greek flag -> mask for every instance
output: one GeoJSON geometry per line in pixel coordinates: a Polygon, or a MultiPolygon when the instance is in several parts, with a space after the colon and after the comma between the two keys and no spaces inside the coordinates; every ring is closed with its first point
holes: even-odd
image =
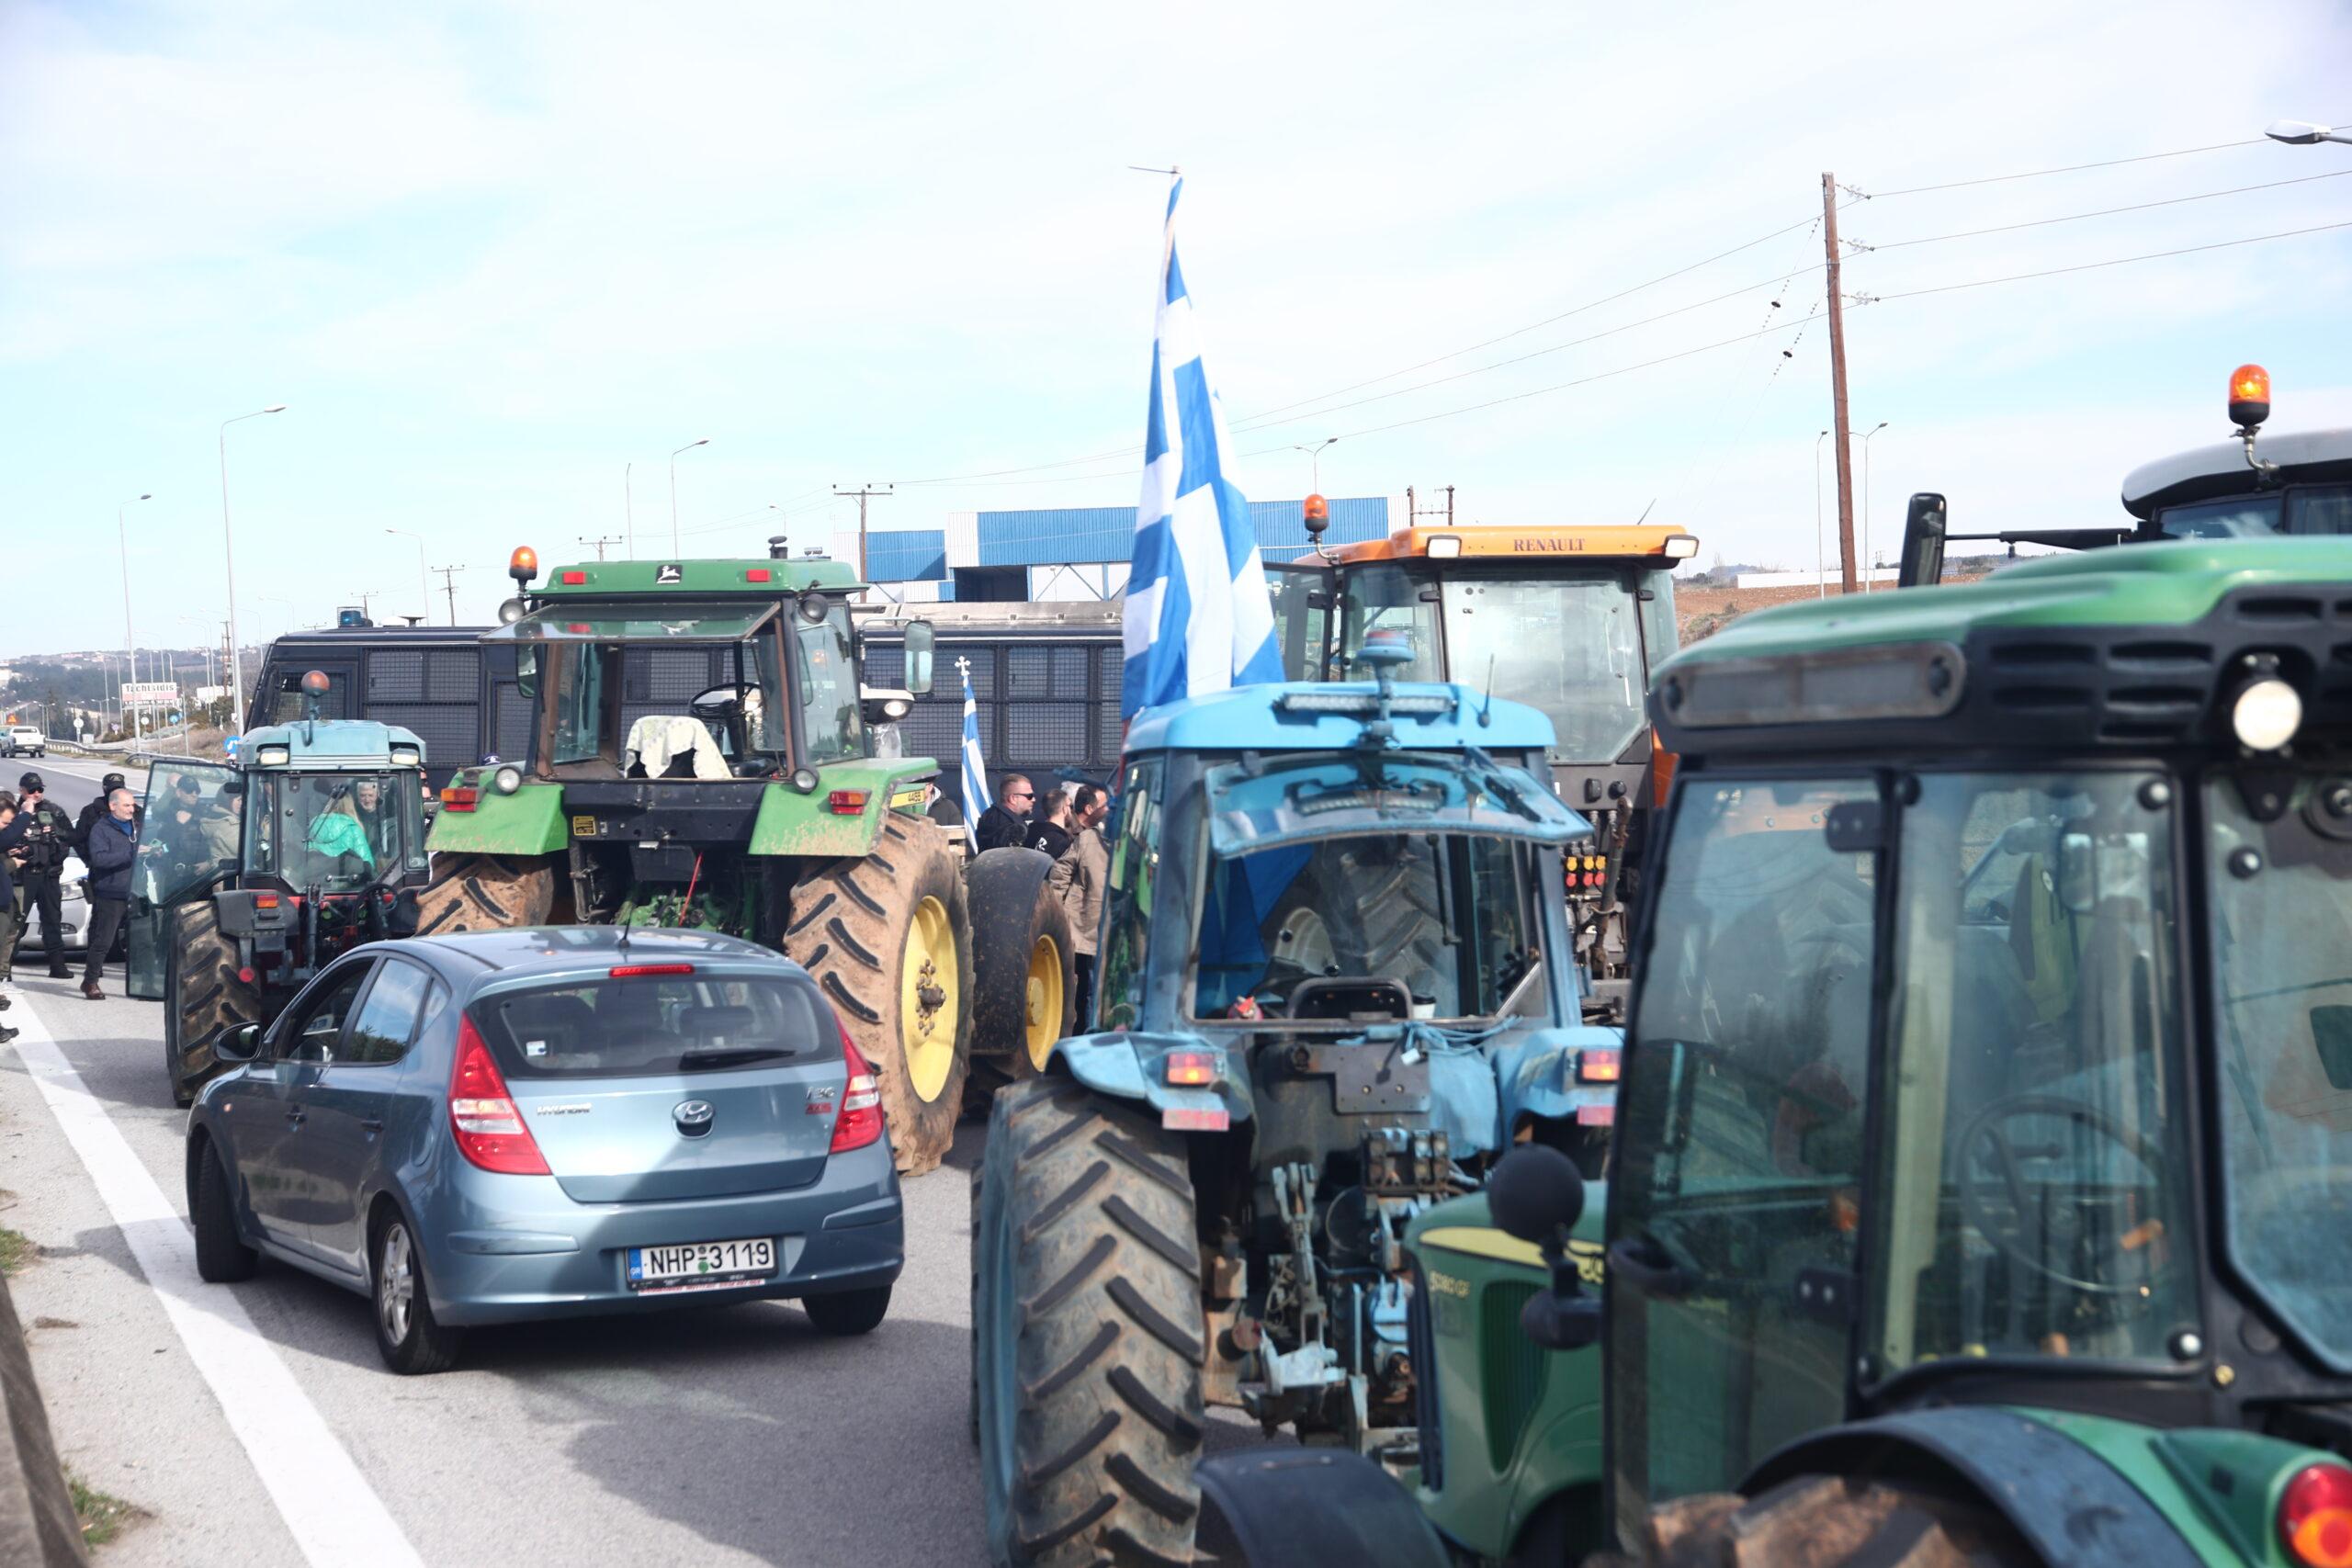
{"type": "Polygon", "coordinates": [[[979,738],[976,703],[968,675],[968,660],[959,659],[956,663],[963,681],[963,710],[961,749],[962,805],[965,822],[976,828],[980,817],[992,804],[979,738]]]}
{"type": "Polygon", "coordinates": [[[1220,406],[1205,371],[1197,323],[1177,260],[1174,222],[1182,179],[1170,186],[1148,406],[1145,472],[1125,608],[1122,716],[1192,694],[1283,679],[1263,569],[1247,503],[1221,469],[1228,439],[1220,406]]]}

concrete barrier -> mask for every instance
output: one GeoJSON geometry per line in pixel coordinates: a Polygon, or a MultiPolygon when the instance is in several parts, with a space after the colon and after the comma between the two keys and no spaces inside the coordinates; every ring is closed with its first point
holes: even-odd
{"type": "Polygon", "coordinates": [[[0,1563],[55,1568],[88,1563],[69,1489],[55,1449],[22,1330],[4,1279],[0,1279],[0,1402],[5,1402],[5,1420],[0,1420],[0,1563]]]}

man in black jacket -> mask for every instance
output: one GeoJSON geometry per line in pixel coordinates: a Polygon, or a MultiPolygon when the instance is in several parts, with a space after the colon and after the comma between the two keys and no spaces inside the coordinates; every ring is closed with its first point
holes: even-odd
{"type": "Polygon", "coordinates": [[[107,794],[107,815],[94,822],[88,844],[90,929],[82,992],[88,999],[105,999],[99,983],[107,954],[126,913],[137,850],[137,830],[133,821],[136,801],[128,788],[117,788],[107,794]]]}
{"type": "Polygon", "coordinates": [[[1027,833],[1027,821],[1035,801],[1033,784],[1026,776],[1015,773],[1003,776],[998,799],[984,811],[975,828],[977,852],[1023,845],[1027,833]]]}
{"type": "Polygon", "coordinates": [[[19,811],[26,824],[18,852],[23,856],[17,880],[24,896],[23,931],[30,931],[34,911],[39,911],[51,978],[71,978],[64,954],[61,874],[74,842],[74,825],[64,810],[46,797],[45,782],[40,773],[28,771],[19,779],[19,811]]]}
{"type": "MultiPolygon", "coordinates": [[[[82,807],[74,825],[74,852],[87,861],[87,845],[90,828],[107,810],[107,799],[113,790],[126,787],[125,775],[119,772],[109,772],[103,776],[100,788],[95,796],[82,807]]],[[[143,810],[135,810],[134,828],[143,828],[143,810]]]]}
{"type": "Polygon", "coordinates": [[[1032,818],[1023,840],[1025,847],[1041,851],[1057,862],[1069,848],[1072,840],[1070,820],[1070,796],[1059,787],[1056,787],[1032,818]]]}

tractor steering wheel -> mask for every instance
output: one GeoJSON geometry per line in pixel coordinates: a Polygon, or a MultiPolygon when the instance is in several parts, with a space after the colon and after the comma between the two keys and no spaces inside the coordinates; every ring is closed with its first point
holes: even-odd
{"type": "Polygon", "coordinates": [[[2024,1116],[2063,1118],[2100,1134],[2139,1161],[2161,1185],[2163,1156],[2146,1139],[2128,1131],[2103,1111],[2080,1102],[2051,1095],[2022,1094],[2001,1098],[1985,1105],[1967,1123],[1957,1141],[1959,1194],[1963,1216],[1996,1250],[2025,1269],[2071,1290],[2105,1297],[2137,1297],[2142,1283],[2107,1283],[2072,1277],[2027,1247],[2021,1235],[2007,1233],[1995,1224],[1980,1180],[1973,1173],[1973,1159],[1980,1147],[1989,1155],[2008,1203],[2016,1210],[2016,1228],[2020,1233],[2034,1205],[2027,1189],[2018,1147],[2001,1123],[2024,1116]]]}
{"type": "Polygon", "coordinates": [[[744,695],[757,688],[750,682],[715,685],[695,695],[687,705],[690,716],[706,721],[724,721],[741,717],[744,695]]]}

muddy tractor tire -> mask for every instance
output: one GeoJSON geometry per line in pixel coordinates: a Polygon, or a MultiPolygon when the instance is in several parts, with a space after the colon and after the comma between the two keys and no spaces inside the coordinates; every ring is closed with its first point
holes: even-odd
{"type": "MultiPolygon", "coordinates": [[[[2005,1520],[1977,1504],[1895,1482],[1801,1474],[1751,1499],[1721,1493],[1690,1496],[1666,1505],[1650,1515],[1641,1563],[1646,1568],[1857,1568],[1866,1564],[1897,1563],[1923,1568],[2027,1568],[2041,1560],[2005,1520]]],[[[1602,1556],[1595,1563],[1623,1563],[1625,1559],[1602,1556]]]]}
{"type": "Polygon", "coordinates": [[[876,1074],[897,1169],[906,1176],[935,1169],[952,1142],[967,1077],[972,1000],[971,937],[964,883],[944,836],[928,818],[888,813],[874,852],[862,859],[838,859],[794,886],[780,947],[811,974],[876,1074]]]}
{"type": "Polygon", "coordinates": [[[1058,1074],[1044,1074],[998,1094],[973,1200],[973,1404],[979,1443],[988,1550],[995,1564],[1176,1564],[1192,1562],[1200,1497],[1193,1469],[1203,1441],[1204,1348],[1194,1198],[1182,1143],[1145,1111],[1099,1097],[1058,1074]]]}
{"type": "Polygon", "coordinates": [[[447,854],[435,857],[431,882],[419,895],[417,936],[440,935],[545,924],[551,917],[558,884],[554,861],[526,857],[447,854]]]}
{"type": "Polygon", "coordinates": [[[1073,934],[1066,909],[1048,886],[1054,861],[1037,849],[1001,849],[979,855],[966,871],[966,886],[971,917],[974,967],[971,1084],[983,1093],[1042,1072],[1056,1043],[1069,1034],[1074,1021],[1076,976],[1073,934]]]}
{"type": "Polygon", "coordinates": [[[218,1070],[211,1046],[220,1031],[238,1023],[260,1021],[264,1015],[260,989],[240,978],[240,961],[235,943],[220,932],[217,909],[209,898],[172,908],[167,918],[165,959],[164,1063],[175,1105],[184,1108],[192,1104],[197,1089],[218,1070]]]}

